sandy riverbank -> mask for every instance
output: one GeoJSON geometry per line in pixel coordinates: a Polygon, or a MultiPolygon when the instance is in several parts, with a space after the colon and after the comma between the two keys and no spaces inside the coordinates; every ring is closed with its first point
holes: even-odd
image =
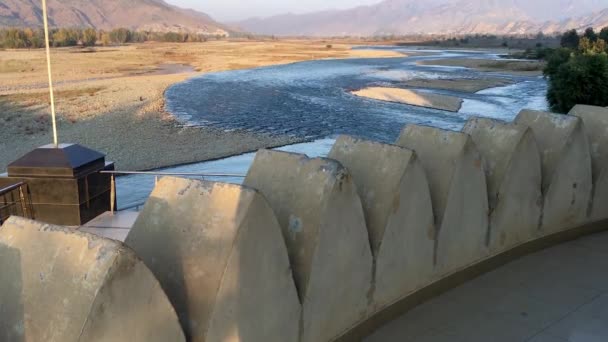
{"type": "Polygon", "coordinates": [[[492,72],[499,72],[508,74],[530,76],[541,76],[545,64],[541,61],[530,61],[508,60],[476,59],[456,58],[448,58],[450,59],[434,60],[429,60],[419,61],[418,63],[422,65],[435,65],[440,66],[463,67],[476,69],[481,71],[492,72]]]}
{"type": "Polygon", "coordinates": [[[497,87],[506,86],[514,83],[509,80],[498,78],[487,78],[485,79],[416,79],[403,82],[403,85],[410,87],[421,88],[426,88],[457,91],[464,92],[475,93],[482,90],[497,87]]]}
{"type": "Polygon", "coordinates": [[[426,93],[407,89],[380,87],[371,87],[352,92],[354,95],[371,99],[405,104],[454,112],[458,112],[462,106],[463,100],[459,98],[450,96],[426,93]]]}
{"type": "MultiPolygon", "coordinates": [[[[150,43],[111,48],[99,48],[87,53],[77,49],[53,49],[53,74],[56,85],[57,110],[59,117],[59,133],[61,142],[77,142],[108,154],[108,159],[116,161],[120,170],[142,170],[223,157],[257,149],[297,142],[295,138],[284,136],[270,136],[241,132],[226,132],[208,128],[183,128],[164,108],[164,91],[171,85],[193,76],[187,69],[177,69],[181,74],[165,74],[158,72],[159,66],[170,64],[192,65],[198,72],[222,71],[290,63],[313,59],[371,57],[395,57],[404,56],[396,52],[376,50],[352,50],[350,45],[328,43],[324,41],[295,41],[233,42],[219,41],[215,42],[184,44],[150,43]]],[[[7,164],[32,149],[51,142],[44,56],[43,50],[0,51],[0,159],[0,172],[5,169],[7,164]]]]}

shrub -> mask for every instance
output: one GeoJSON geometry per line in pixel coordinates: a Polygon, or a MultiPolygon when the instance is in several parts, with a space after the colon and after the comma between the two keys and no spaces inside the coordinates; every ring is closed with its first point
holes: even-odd
{"type": "Polygon", "coordinates": [[[583,104],[599,106],[608,106],[608,56],[604,53],[599,54],[579,54],[570,56],[568,61],[560,65],[554,70],[550,76],[549,88],[547,97],[552,110],[559,113],[567,113],[571,108],[577,104],[583,104]]]}

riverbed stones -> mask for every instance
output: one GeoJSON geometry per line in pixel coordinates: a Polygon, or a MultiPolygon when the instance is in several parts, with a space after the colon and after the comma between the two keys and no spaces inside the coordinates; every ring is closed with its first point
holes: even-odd
{"type": "Polygon", "coordinates": [[[67,228],[40,223],[12,216],[0,229],[0,296],[3,300],[0,304],[0,341],[120,341],[128,342],[143,341],[186,341],[174,310],[158,282],[150,271],[132,251],[118,242],[71,230],[67,228]],[[10,299],[6,307],[4,299],[10,299]]]}
{"type": "Polygon", "coordinates": [[[489,247],[492,254],[504,251],[538,237],[543,204],[541,185],[542,181],[541,160],[540,153],[532,130],[524,126],[485,118],[471,118],[464,127],[463,131],[471,136],[483,158],[488,188],[488,196],[490,212],[489,247]]]}
{"type": "Polygon", "coordinates": [[[268,204],[257,191],[237,185],[168,177],[160,179],[125,241],[144,261],[159,280],[177,311],[188,341],[296,341],[298,337],[300,306],[290,267],[286,248],[275,216],[268,204]]]}
{"type": "Polygon", "coordinates": [[[372,265],[373,261],[362,207],[351,174],[337,161],[322,158],[310,159],[303,155],[263,150],[257,153],[245,181],[246,185],[258,189],[268,200],[276,214],[286,242],[298,290],[303,307],[302,326],[302,342],[331,341],[366,317],[368,304],[371,300],[372,265]]]}
{"type": "Polygon", "coordinates": [[[542,171],[543,177],[542,186],[544,198],[543,216],[541,229],[543,234],[550,234],[578,226],[586,222],[592,194],[592,166],[588,141],[582,120],[577,117],[530,110],[522,110],[514,122],[532,129],[536,138],[542,158],[542,171]]]}
{"type": "Polygon", "coordinates": [[[415,125],[408,125],[403,130],[398,140],[397,145],[416,151],[428,178],[436,225],[438,230],[436,253],[436,267],[441,275],[452,273],[480,260],[488,255],[486,244],[488,233],[488,201],[486,181],[481,156],[471,138],[468,134],[415,125]]]}
{"type": "Polygon", "coordinates": [[[432,204],[427,179],[421,164],[413,151],[393,145],[389,145],[362,140],[346,136],[340,136],[329,154],[329,158],[339,161],[352,175],[362,202],[375,261],[375,287],[373,308],[379,310],[432,281],[434,256],[435,232],[432,204]]]}
{"type": "Polygon", "coordinates": [[[593,222],[608,218],[608,108],[584,105],[576,105],[569,114],[581,118],[585,126],[590,146],[592,161],[593,183],[593,198],[588,219],[593,222]]]}

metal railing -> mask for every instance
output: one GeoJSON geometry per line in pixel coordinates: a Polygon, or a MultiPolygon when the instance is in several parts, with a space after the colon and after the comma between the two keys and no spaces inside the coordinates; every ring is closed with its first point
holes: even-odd
{"type": "MultiPolygon", "coordinates": [[[[240,174],[218,173],[201,173],[179,172],[165,172],[143,171],[100,171],[101,174],[107,174],[111,175],[111,183],[110,206],[112,214],[116,211],[116,176],[123,175],[147,175],[155,177],[155,184],[158,184],[159,177],[166,176],[172,176],[193,178],[194,177],[203,179],[208,178],[244,178],[247,176],[240,174]]],[[[141,207],[146,201],[121,209],[122,210],[127,210],[141,207]]]]}
{"type": "Polygon", "coordinates": [[[34,213],[29,188],[26,183],[20,182],[13,185],[0,189],[0,225],[4,223],[10,216],[19,216],[27,218],[34,219],[34,213]]]}

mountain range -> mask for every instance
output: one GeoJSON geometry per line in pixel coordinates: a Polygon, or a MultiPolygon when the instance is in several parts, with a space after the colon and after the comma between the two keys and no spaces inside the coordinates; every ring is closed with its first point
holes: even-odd
{"type": "MultiPolygon", "coordinates": [[[[227,27],[216,22],[206,14],[192,10],[184,9],[168,4],[162,0],[48,0],[49,24],[55,27],[91,27],[99,29],[109,29],[121,27],[139,30],[147,30],[159,32],[190,32],[203,34],[224,35],[231,30],[227,27]]],[[[0,0],[0,27],[40,27],[42,23],[41,0],[0,0]]]]}
{"type": "Polygon", "coordinates": [[[289,36],[365,36],[399,34],[472,34],[476,33],[517,34],[535,33],[541,31],[547,33],[562,32],[569,29],[582,29],[589,26],[598,27],[608,26],[608,0],[386,0],[378,4],[369,6],[362,6],[347,10],[334,10],[302,14],[287,14],[264,18],[253,18],[232,24],[246,31],[261,34],[289,36]]]}
{"type": "MultiPolygon", "coordinates": [[[[91,27],[99,29],[110,29],[120,27],[161,32],[190,32],[213,35],[227,35],[232,32],[243,31],[261,34],[284,36],[364,36],[418,34],[473,34],[478,33],[511,34],[547,33],[562,32],[569,29],[583,29],[590,26],[598,28],[608,26],[608,0],[385,0],[375,5],[358,7],[346,10],[332,10],[303,14],[287,14],[264,18],[252,18],[228,25],[220,24],[204,13],[171,5],[162,0],[48,0],[50,25],[56,27],[91,27]]],[[[0,27],[40,27],[42,23],[42,13],[39,0],[0,0],[0,27]]]]}

